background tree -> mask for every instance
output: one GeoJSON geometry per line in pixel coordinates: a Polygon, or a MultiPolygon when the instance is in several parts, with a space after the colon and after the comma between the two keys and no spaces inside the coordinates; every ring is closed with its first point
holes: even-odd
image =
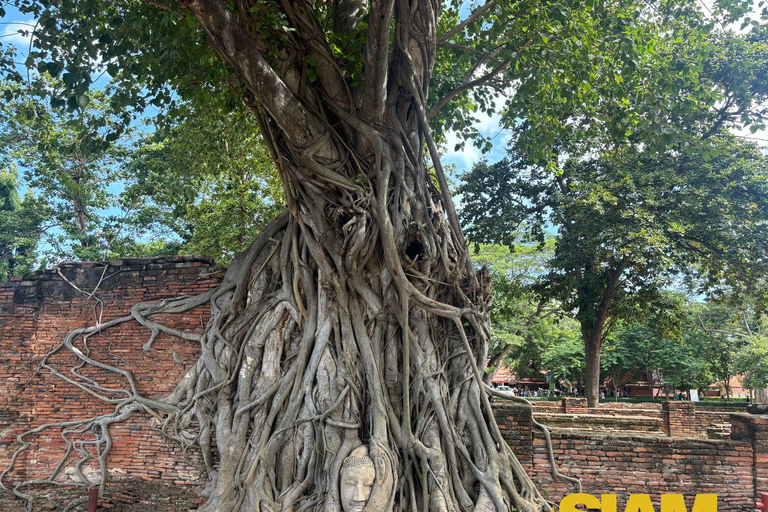
{"type": "Polygon", "coordinates": [[[525,365],[514,363],[514,369],[518,376],[528,376],[527,362],[539,358],[538,350],[532,347],[531,340],[527,334],[536,325],[553,316],[561,316],[560,310],[553,304],[546,304],[538,300],[531,287],[536,281],[537,277],[545,271],[544,265],[554,244],[550,243],[539,249],[530,246],[518,245],[512,250],[508,247],[496,245],[476,245],[472,260],[479,266],[486,266],[490,271],[492,290],[491,323],[492,340],[489,349],[489,359],[485,374],[485,382],[491,382],[502,364],[520,360],[524,352],[530,356],[525,365]]]}
{"type": "Polygon", "coordinates": [[[719,292],[724,280],[738,287],[755,288],[768,250],[762,233],[767,209],[765,191],[765,159],[758,149],[725,136],[711,141],[716,150],[705,157],[678,152],[648,153],[625,147],[605,156],[568,161],[557,174],[527,161],[522,153],[513,149],[509,158],[495,164],[479,163],[462,178],[463,214],[470,237],[485,242],[501,242],[523,221],[532,239],[539,239],[550,225],[558,230],[554,255],[548,262],[549,272],[540,278],[537,291],[543,299],[557,301],[565,311],[573,311],[581,326],[587,357],[587,397],[593,407],[598,401],[600,347],[617,321],[664,302],[661,292],[674,276],[695,271],[704,277],[701,287],[719,292]]]}
{"type": "Polygon", "coordinates": [[[278,173],[251,115],[244,105],[232,102],[231,98],[212,97],[197,102],[180,105],[163,119],[162,129],[145,138],[131,151],[127,165],[126,191],[119,197],[122,209],[135,212],[129,220],[138,228],[152,227],[156,240],[176,240],[176,251],[208,255],[225,264],[237,253],[243,251],[258,234],[284,207],[284,198],[278,173]]]}
{"type": "Polygon", "coordinates": [[[550,333],[550,345],[541,356],[542,368],[549,371],[555,382],[562,382],[565,386],[568,393],[572,392],[574,382],[582,384],[585,373],[585,361],[584,346],[577,331],[566,329],[560,329],[550,333]]]}
{"type": "Polygon", "coordinates": [[[46,207],[42,202],[37,200],[31,191],[27,192],[22,200],[17,191],[17,176],[14,167],[12,167],[0,170],[0,282],[8,281],[11,276],[29,274],[35,267],[38,254],[37,245],[48,217],[49,213],[46,207]]]}
{"type": "Polygon", "coordinates": [[[521,335],[522,340],[519,346],[514,347],[507,355],[506,364],[514,371],[517,376],[524,378],[541,377],[541,371],[546,371],[543,359],[544,355],[553,344],[553,340],[564,342],[570,340],[573,334],[578,337],[578,324],[569,318],[553,315],[544,317],[526,329],[521,335]]]}
{"type": "Polygon", "coordinates": [[[732,303],[708,303],[695,305],[688,310],[688,319],[692,324],[692,330],[702,341],[705,358],[711,372],[720,383],[725,392],[725,398],[729,401],[732,394],[731,387],[731,381],[739,372],[736,362],[738,355],[744,350],[752,336],[761,335],[764,321],[761,314],[756,314],[748,301],[737,306],[732,303]]]}
{"type": "MultiPolygon", "coordinates": [[[[103,259],[109,255],[109,246],[120,234],[120,220],[118,216],[111,216],[106,212],[116,201],[110,189],[121,177],[125,149],[111,133],[117,121],[103,93],[97,91],[83,95],[74,101],[72,113],[63,107],[54,107],[47,101],[30,96],[20,86],[5,82],[4,91],[10,95],[21,94],[16,100],[4,102],[0,108],[0,158],[23,169],[24,182],[46,203],[52,225],[45,230],[44,248],[40,248],[39,255],[55,259],[103,259]]],[[[39,86],[54,95],[61,93],[64,84],[42,76],[39,86]]]]}
{"type": "MultiPolygon", "coordinates": [[[[81,108],[72,116],[62,106],[54,110],[48,102],[25,96],[4,106],[4,159],[24,168],[24,183],[45,199],[47,211],[53,212],[44,237],[32,243],[42,265],[64,259],[103,259],[127,256],[139,257],[183,252],[208,255],[226,264],[240,251],[244,250],[261,229],[280,212],[283,206],[282,192],[277,172],[260,137],[256,123],[250,119],[245,107],[219,97],[181,104],[160,118],[146,118],[143,122],[158,121],[158,130],[145,134],[134,128],[112,141],[101,139],[98,130],[117,136],[121,122],[107,104],[103,93],[87,96],[87,116],[81,108]]],[[[19,87],[7,83],[9,93],[19,87]]],[[[43,84],[56,83],[47,78],[43,84]]]]}
{"type": "Polygon", "coordinates": [[[752,287],[764,261],[764,247],[753,261],[753,275],[744,279],[747,269],[735,267],[750,260],[727,250],[742,243],[754,250],[753,229],[762,229],[754,221],[729,243],[723,241],[731,232],[728,221],[744,214],[753,219],[762,218],[766,208],[750,176],[760,175],[760,154],[724,134],[726,128],[748,126],[754,131],[765,127],[767,90],[761,77],[766,69],[765,28],[758,20],[746,35],[723,31],[718,27],[739,15],[739,7],[729,4],[725,10],[706,17],[688,3],[667,3],[647,13],[642,5],[607,3],[596,8],[610,14],[606,33],[622,35],[600,42],[600,51],[591,53],[589,45],[573,44],[592,64],[585,75],[565,67],[550,67],[545,74],[533,74],[518,87],[506,120],[516,133],[508,160],[495,165],[480,164],[464,177],[464,221],[471,239],[486,243],[508,243],[520,222],[527,221],[532,239],[540,239],[546,226],[556,226],[560,239],[543,294],[563,301],[563,307],[578,312],[587,351],[587,397],[591,407],[597,404],[600,347],[624,300],[616,301],[617,295],[636,298],[659,289],[666,270],[678,266],[682,271],[698,262],[710,289],[720,289],[719,280],[730,277],[732,287],[738,282],[752,287]],[[726,215],[715,206],[722,200],[733,210],[726,215]],[[741,187],[746,187],[748,198],[741,197],[741,187]],[[667,204],[669,214],[656,207],[667,204]],[[685,199],[678,195],[680,190],[687,190],[685,199]],[[711,214],[712,224],[701,220],[711,214]],[[666,203],[673,196],[681,201],[666,203]]]}
{"type": "Polygon", "coordinates": [[[749,337],[746,344],[736,355],[734,365],[737,372],[742,375],[741,380],[744,387],[750,390],[750,394],[754,393],[755,397],[755,402],[766,401],[765,390],[768,385],[768,339],[763,335],[754,335],[749,337]]]}
{"type": "Polygon", "coordinates": [[[616,401],[618,401],[619,392],[618,388],[626,382],[626,377],[637,376],[635,372],[640,366],[638,358],[648,344],[652,344],[651,332],[642,325],[635,324],[629,328],[620,330],[609,337],[603,345],[600,359],[602,375],[610,377],[616,401]]]}
{"type": "Polygon", "coordinates": [[[701,338],[690,332],[686,332],[682,338],[663,338],[654,354],[656,371],[668,399],[675,390],[704,389],[713,381],[704,351],[705,345],[701,338]]]}

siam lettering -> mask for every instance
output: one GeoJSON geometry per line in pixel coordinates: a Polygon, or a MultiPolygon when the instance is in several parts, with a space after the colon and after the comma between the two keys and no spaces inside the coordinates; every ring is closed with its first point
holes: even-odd
{"type": "MultiPolygon", "coordinates": [[[[661,494],[660,499],[660,507],[657,511],[652,502],[650,495],[646,494],[631,494],[627,501],[624,512],[717,512],[717,494],[699,494],[695,497],[692,509],[689,511],[686,505],[684,496],[680,494],[661,494]]],[[[560,503],[560,512],[578,512],[585,510],[607,512],[619,512],[617,494],[601,494],[599,498],[593,495],[584,493],[566,495],[560,503]]]]}

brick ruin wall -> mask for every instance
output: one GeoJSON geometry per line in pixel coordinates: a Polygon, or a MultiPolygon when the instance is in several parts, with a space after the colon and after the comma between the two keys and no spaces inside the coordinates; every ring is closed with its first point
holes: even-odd
{"type": "MultiPolygon", "coordinates": [[[[581,476],[587,493],[619,493],[619,504],[628,493],[681,493],[687,496],[714,491],[719,495],[719,510],[751,510],[757,491],[768,491],[768,417],[694,410],[691,403],[643,404],[605,404],[598,410],[589,410],[580,398],[529,407],[494,402],[497,419],[506,439],[548,499],[556,502],[576,489],[552,479],[544,437],[534,426],[533,417],[553,425],[552,440],[557,462],[562,473],[581,476]],[[707,424],[729,424],[731,440],[705,440],[707,424]]],[[[36,371],[44,355],[59,345],[67,331],[127,315],[133,304],[201,293],[216,286],[224,275],[207,258],[170,257],[151,260],[134,259],[100,263],[73,264],[0,286],[0,378],[4,384],[0,389],[0,471],[4,470],[18,445],[16,435],[43,424],[109,412],[111,408],[65,381],[36,371]]],[[[178,446],[154,432],[148,415],[138,414],[127,423],[114,427],[114,446],[108,459],[113,483],[102,496],[101,505],[114,511],[166,511],[193,510],[204,501],[199,496],[205,482],[196,453],[183,453],[178,446]]],[[[88,348],[97,359],[134,371],[140,393],[156,398],[169,393],[198,355],[198,344],[161,334],[149,352],[141,350],[150,332],[133,320],[89,340],[88,348]]],[[[13,472],[5,476],[5,482],[43,477],[54,469],[64,451],[59,429],[28,437],[34,444],[19,456],[13,472]]],[[[160,321],[178,330],[202,332],[210,312],[206,305],[183,314],[160,317],[160,321]]],[[[39,510],[58,510],[56,503],[82,496],[83,490],[56,489],[56,500],[39,504],[39,510]]],[[[23,511],[23,503],[0,491],[0,510],[23,511]]],[[[67,372],[75,360],[62,352],[52,358],[54,368],[67,372]]],[[[111,374],[97,371],[88,375],[114,387],[126,385],[111,374]]],[[[71,469],[60,476],[61,481],[75,480],[71,469]]]]}
{"type": "Polygon", "coordinates": [[[587,409],[586,398],[573,398],[569,397],[558,401],[534,402],[533,411],[538,420],[554,428],[578,428],[582,430],[615,431],[621,433],[630,432],[634,433],[663,434],[675,437],[702,438],[729,438],[731,428],[730,417],[732,413],[744,411],[743,407],[710,406],[686,401],[652,402],[636,403],[608,402],[600,403],[597,409],[587,409]]]}
{"type": "MultiPolygon", "coordinates": [[[[0,382],[0,471],[6,468],[13,453],[19,446],[16,435],[44,424],[109,413],[113,407],[91,396],[77,387],[38,369],[43,357],[61,344],[67,332],[129,315],[133,304],[202,293],[218,285],[223,276],[210,259],[193,257],[170,257],[151,260],[137,259],[113,261],[107,265],[96,263],[71,264],[0,286],[0,382]]],[[[131,370],[135,375],[138,392],[155,399],[169,393],[199,355],[199,344],[160,333],[149,352],[141,349],[149,337],[149,330],[132,320],[88,339],[91,356],[108,364],[131,370]]],[[[178,446],[153,431],[147,414],[138,414],[127,422],[113,427],[113,447],[107,460],[114,481],[126,478],[184,487],[192,486],[196,496],[202,484],[199,460],[195,453],[184,454],[178,446]]],[[[3,479],[4,483],[47,477],[65,452],[61,428],[55,428],[24,438],[33,443],[28,450],[20,453],[13,470],[3,479]]],[[[151,317],[177,330],[202,332],[211,312],[207,305],[178,315],[158,315],[151,317]]],[[[105,386],[125,389],[127,382],[113,373],[90,369],[81,371],[105,386]]],[[[63,349],[51,358],[51,365],[66,376],[76,360],[72,354],[63,349]]],[[[60,481],[75,480],[71,466],[62,473],[60,481]]],[[[69,435],[73,439],[91,440],[88,433],[69,435]]],[[[89,463],[84,466],[85,474],[93,473],[97,466],[89,463]]],[[[0,504],[0,509],[11,510],[13,506],[0,504]]],[[[135,497],[145,494],[140,490],[133,490],[135,497]]],[[[81,339],[75,346],[84,349],[81,339]]],[[[116,493],[130,491],[112,489],[116,493]]]]}
{"type": "MultiPolygon", "coordinates": [[[[602,494],[617,494],[620,511],[629,494],[650,494],[658,508],[658,496],[663,493],[680,493],[691,499],[697,494],[713,493],[718,495],[718,511],[753,511],[757,495],[768,488],[768,417],[735,413],[729,418],[733,426],[732,439],[718,440],[660,435],[624,434],[617,432],[598,432],[564,428],[551,430],[552,447],[559,471],[566,475],[581,477],[584,492],[598,496],[602,494]]],[[[577,492],[574,485],[552,477],[548,451],[543,433],[536,428],[526,431],[526,427],[532,426],[531,417],[540,417],[525,405],[495,402],[494,409],[503,435],[548,500],[559,503],[564,495],[577,492]]]]}

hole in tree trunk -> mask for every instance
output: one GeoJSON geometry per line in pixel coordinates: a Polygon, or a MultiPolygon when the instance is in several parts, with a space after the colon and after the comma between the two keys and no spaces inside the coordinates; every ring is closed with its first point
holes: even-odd
{"type": "Polygon", "coordinates": [[[405,255],[412,261],[423,254],[425,251],[425,245],[424,236],[419,226],[415,224],[411,224],[405,237],[404,250],[405,255]]]}
{"type": "Polygon", "coordinates": [[[423,252],[423,246],[420,241],[414,240],[407,246],[405,251],[407,256],[412,260],[413,260],[423,252]]]}

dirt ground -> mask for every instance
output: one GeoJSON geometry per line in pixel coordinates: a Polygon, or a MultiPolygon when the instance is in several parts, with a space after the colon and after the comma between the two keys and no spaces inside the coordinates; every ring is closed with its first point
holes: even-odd
{"type": "MultiPolygon", "coordinates": [[[[97,510],[101,512],[191,512],[197,510],[206,500],[198,494],[202,491],[202,486],[181,485],[174,487],[141,480],[125,480],[111,483],[99,499],[97,510]]],[[[33,512],[86,512],[88,491],[84,488],[49,488],[34,490],[33,512]]],[[[26,501],[13,497],[8,491],[0,491],[0,510],[4,512],[26,512],[26,501]]]]}

